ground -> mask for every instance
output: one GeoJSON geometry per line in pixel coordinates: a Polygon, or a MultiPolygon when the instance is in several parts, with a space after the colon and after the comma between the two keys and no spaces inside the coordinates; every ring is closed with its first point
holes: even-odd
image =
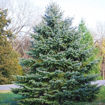
{"type": "MultiPolygon", "coordinates": [[[[19,88],[15,85],[13,84],[9,85],[11,84],[7,85],[0,85],[0,105],[18,105],[18,101],[17,101],[20,97],[21,99],[21,96],[16,94],[14,94],[11,92],[11,88],[19,88]]],[[[88,102],[74,103],[71,105],[105,105],[105,80],[99,80],[95,82],[92,82],[92,84],[98,84],[98,86],[103,85],[101,88],[100,92],[97,96],[97,99],[93,102],[88,102]]]]}

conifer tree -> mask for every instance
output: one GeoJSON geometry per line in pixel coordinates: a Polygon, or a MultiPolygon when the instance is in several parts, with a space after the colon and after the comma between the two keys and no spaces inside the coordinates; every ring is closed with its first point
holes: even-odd
{"type": "Polygon", "coordinates": [[[11,83],[14,79],[13,80],[13,75],[17,75],[15,74],[21,75],[22,73],[22,69],[21,67],[18,63],[18,57],[19,57],[18,55],[13,49],[10,42],[9,43],[9,39],[12,37],[12,33],[11,30],[7,29],[7,27],[10,23],[10,20],[7,19],[7,10],[1,10],[0,8],[0,84],[7,84],[11,83]]]}
{"type": "Polygon", "coordinates": [[[24,67],[30,68],[30,72],[24,76],[17,76],[17,79],[16,84],[20,86],[21,87],[17,89],[13,89],[14,94],[19,94],[23,96],[23,97],[20,101],[22,104],[27,105],[70,105],[74,101],[92,101],[95,97],[98,92],[99,88],[95,85],[91,85],[91,81],[95,80],[96,76],[97,75],[92,75],[88,74],[91,70],[91,69],[97,62],[97,60],[92,61],[87,63],[83,63],[92,55],[92,50],[91,48],[87,49],[86,50],[83,44],[81,44],[81,36],[80,32],[76,28],[72,26],[72,18],[63,19],[63,14],[60,10],[59,6],[53,3],[53,4],[49,5],[43,17],[43,21],[38,25],[34,28],[34,34],[32,34],[33,41],[31,50],[27,53],[32,57],[29,59],[23,59],[21,63],[24,67]]]}
{"type": "MultiPolygon", "coordinates": [[[[95,47],[94,41],[92,35],[87,28],[84,21],[82,19],[79,25],[79,30],[81,34],[81,44],[85,44],[86,45],[85,49],[93,48],[93,52],[92,56],[90,56],[86,62],[90,62],[96,59],[97,59],[100,61],[97,63],[98,64],[93,66],[91,71],[89,72],[92,74],[100,74],[101,64],[101,57],[99,57],[100,52],[99,49],[100,48],[95,47]]],[[[98,76],[97,79],[101,79],[101,76],[98,76]]]]}

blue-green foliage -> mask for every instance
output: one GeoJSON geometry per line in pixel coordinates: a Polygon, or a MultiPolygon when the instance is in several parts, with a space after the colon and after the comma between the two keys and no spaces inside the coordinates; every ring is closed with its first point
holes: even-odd
{"type": "Polygon", "coordinates": [[[43,15],[43,20],[40,24],[35,27],[34,28],[34,34],[32,35],[33,41],[31,50],[27,53],[31,56],[31,58],[27,60],[23,60],[22,65],[26,67],[30,68],[30,73],[25,75],[26,76],[17,76],[17,80],[16,83],[21,87],[18,89],[13,89],[13,92],[21,95],[25,97],[21,100],[20,100],[22,104],[27,105],[70,105],[75,101],[91,101],[96,98],[95,97],[98,92],[99,88],[95,85],[91,85],[91,81],[95,80],[96,76],[97,75],[92,75],[88,74],[92,69],[93,66],[97,64],[97,60],[95,60],[88,62],[87,61],[89,57],[93,55],[93,50],[90,48],[86,49],[84,45],[82,44],[81,43],[81,33],[76,28],[72,26],[72,18],[64,19],[58,5],[54,4],[52,4],[47,7],[44,17],[43,15]],[[84,64],[84,62],[87,62],[87,63],[84,64]]]}

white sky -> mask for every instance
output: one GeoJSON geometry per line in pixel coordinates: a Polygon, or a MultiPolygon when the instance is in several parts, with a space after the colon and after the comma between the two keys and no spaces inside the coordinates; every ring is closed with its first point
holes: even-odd
{"type": "Polygon", "coordinates": [[[64,11],[64,16],[74,17],[74,23],[78,24],[80,22],[81,18],[85,20],[87,26],[92,29],[95,29],[97,23],[100,22],[102,23],[103,22],[104,24],[105,20],[105,0],[29,0],[32,1],[32,5],[33,5],[35,9],[36,7],[39,11],[41,15],[43,14],[45,9],[49,3],[54,2],[55,2],[60,6],[62,11],[64,11]]]}
{"type": "Polygon", "coordinates": [[[85,19],[84,20],[87,26],[91,31],[96,33],[98,32],[97,30],[103,31],[104,36],[105,34],[105,12],[104,14],[105,10],[105,0],[0,0],[0,7],[5,7],[7,3],[7,8],[11,7],[10,8],[12,11],[13,9],[18,15],[19,10],[23,10],[24,12],[24,17],[28,17],[28,23],[32,23],[33,25],[33,26],[40,22],[41,18],[42,15],[43,17],[46,7],[50,4],[48,3],[55,2],[61,7],[61,9],[64,13],[64,17],[74,17],[74,24],[78,25],[80,23],[81,19],[85,19]],[[11,6],[8,4],[7,1],[10,2],[11,6]],[[15,6],[17,5],[14,4],[18,4],[19,8],[15,6]],[[24,4],[25,6],[25,12],[24,9],[24,4]],[[100,29],[97,29],[97,25],[98,27],[100,29]],[[16,11],[17,8],[17,10],[17,13],[16,11]],[[100,25],[101,23],[101,27],[100,25]]]}

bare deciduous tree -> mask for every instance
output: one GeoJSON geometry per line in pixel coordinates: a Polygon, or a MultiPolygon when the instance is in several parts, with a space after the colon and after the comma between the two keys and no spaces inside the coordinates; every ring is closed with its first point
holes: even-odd
{"type": "Polygon", "coordinates": [[[100,55],[98,55],[102,57],[101,71],[103,79],[105,79],[105,23],[103,22],[104,23],[98,22],[96,26],[96,32],[94,32],[94,38],[95,36],[94,40],[95,38],[95,44],[97,48],[98,46],[100,53],[100,55]]]}
{"type": "Polygon", "coordinates": [[[12,19],[11,20],[11,25],[8,27],[13,31],[14,35],[15,35],[19,36],[29,34],[29,33],[31,30],[34,24],[38,24],[36,23],[40,20],[39,16],[40,17],[38,9],[37,10],[31,6],[31,1],[29,0],[0,0],[0,8],[4,9],[8,9],[8,18],[12,19]]]}
{"type": "Polygon", "coordinates": [[[4,9],[8,9],[8,18],[11,19],[11,25],[7,28],[11,29],[12,33],[13,32],[15,39],[12,40],[12,44],[13,48],[21,54],[21,57],[29,57],[25,54],[25,50],[26,51],[28,50],[30,45],[30,41],[31,39],[29,35],[32,30],[33,25],[37,24],[40,20],[41,19],[40,17],[40,13],[38,8],[34,8],[32,5],[31,0],[0,0],[0,8],[4,9]]]}

